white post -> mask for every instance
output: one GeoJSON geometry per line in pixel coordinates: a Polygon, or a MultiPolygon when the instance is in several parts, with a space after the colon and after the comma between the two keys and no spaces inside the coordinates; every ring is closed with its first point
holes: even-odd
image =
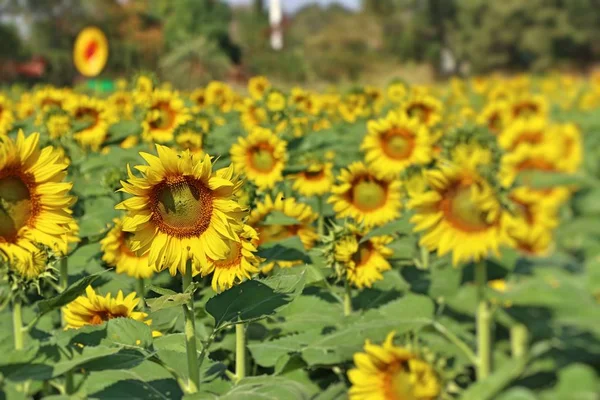
{"type": "Polygon", "coordinates": [[[282,17],[281,0],[270,0],[269,7],[269,17],[271,29],[271,34],[270,38],[271,46],[274,50],[281,50],[283,47],[283,35],[281,23],[282,21],[282,17]]]}

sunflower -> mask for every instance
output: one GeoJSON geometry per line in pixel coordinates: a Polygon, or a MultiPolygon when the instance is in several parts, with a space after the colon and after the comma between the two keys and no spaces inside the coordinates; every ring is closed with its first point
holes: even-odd
{"type": "Polygon", "coordinates": [[[271,90],[268,94],[266,98],[266,107],[269,111],[274,112],[280,112],[284,110],[286,106],[286,99],[285,95],[281,92],[277,90],[271,90]]]}
{"type": "Polygon", "coordinates": [[[369,121],[367,125],[368,133],[363,140],[361,149],[366,152],[365,160],[378,174],[386,174],[397,175],[409,166],[416,164],[426,164],[431,161],[433,140],[427,127],[414,118],[410,118],[404,114],[390,112],[385,118],[369,121]]]}
{"type": "Polygon", "coordinates": [[[333,184],[334,179],[332,171],[333,164],[329,162],[324,163],[316,162],[312,162],[305,170],[291,176],[293,183],[293,189],[302,195],[307,197],[314,196],[320,196],[329,192],[333,184]]]}
{"type": "Polygon", "coordinates": [[[252,275],[259,272],[259,266],[261,259],[255,255],[259,239],[258,234],[253,228],[248,225],[244,225],[243,229],[239,236],[242,241],[229,241],[230,250],[226,258],[219,260],[213,260],[209,267],[201,271],[203,276],[213,273],[212,281],[211,285],[214,291],[219,292],[226,290],[245,279],[251,279],[252,275]]]}
{"type": "Polygon", "coordinates": [[[518,119],[508,125],[500,134],[498,138],[498,144],[503,148],[509,151],[515,150],[519,145],[526,144],[533,146],[537,146],[542,144],[548,140],[548,131],[549,125],[546,119],[533,117],[531,118],[526,118],[518,119]]]}
{"type": "Polygon", "coordinates": [[[38,148],[39,134],[35,133],[26,138],[20,130],[15,141],[7,137],[0,139],[0,251],[10,259],[15,258],[23,259],[26,254],[31,252],[31,243],[39,243],[63,254],[67,253],[70,232],[74,221],[69,208],[76,200],[68,194],[73,184],[62,182],[66,175],[67,164],[61,161],[61,153],[49,146],[42,150],[38,148]]]}
{"type": "Polygon", "coordinates": [[[414,192],[407,205],[415,214],[411,219],[415,231],[424,233],[419,243],[431,251],[437,250],[439,256],[452,252],[453,265],[469,261],[479,261],[491,252],[497,254],[501,245],[510,243],[506,230],[509,222],[508,214],[503,211],[494,190],[490,184],[470,169],[443,161],[436,169],[426,171],[424,176],[429,190],[422,192],[414,192]]]}
{"type": "Polygon", "coordinates": [[[133,98],[131,92],[123,90],[116,91],[107,99],[108,103],[118,116],[121,119],[131,119],[133,116],[134,107],[133,98]]]}
{"type": "Polygon", "coordinates": [[[261,107],[250,98],[244,100],[243,104],[241,106],[241,114],[240,118],[243,126],[246,131],[251,131],[254,127],[263,124],[267,119],[267,113],[265,109],[261,107]]]}
{"type": "Polygon", "coordinates": [[[207,105],[206,92],[204,88],[198,88],[191,92],[190,97],[191,102],[192,100],[193,106],[192,111],[195,113],[201,112],[206,106],[207,105]]]}
{"type": "MultiPolygon", "coordinates": [[[[312,224],[319,217],[308,205],[296,202],[294,198],[283,199],[283,195],[279,193],[274,200],[268,194],[262,202],[258,202],[248,218],[247,224],[255,228],[258,233],[259,237],[258,245],[274,242],[294,236],[298,236],[302,242],[305,249],[310,250],[314,245],[319,236],[312,224]],[[275,225],[277,224],[265,225],[264,223],[269,215],[279,212],[290,218],[295,219],[295,223],[291,223],[286,225],[275,225]]],[[[294,266],[301,263],[301,261],[279,261],[275,262],[271,262],[263,266],[262,271],[264,274],[270,272],[276,264],[280,267],[285,268],[294,266]]]]}
{"type": "Polygon", "coordinates": [[[177,127],[191,119],[189,111],[185,106],[183,101],[177,93],[169,91],[156,89],[151,93],[149,101],[149,107],[142,124],[143,130],[142,137],[147,141],[153,141],[157,143],[164,143],[172,141],[174,137],[174,132],[177,127]]]}
{"type": "Polygon", "coordinates": [[[44,125],[48,134],[51,139],[57,139],[67,135],[72,131],[71,117],[65,112],[61,110],[54,110],[46,114],[44,125]]]}
{"type": "Polygon", "coordinates": [[[548,113],[548,104],[544,96],[535,94],[523,94],[525,95],[520,95],[513,98],[510,103],[510,112],[512,117],[516,119],[519,118],[529,118],[533,117],[542,118],[546,118],[548,113]]]}
{"type": "Polygon", "coordinates": [[[28,252],[25,257],[16,257],[9,263],[9,267],[16,272],[23,279],[27,281],[32,281],[39,277],[48,270],[48,257],[47,252],[30,243],[26,245],[28,252]]]}
{"type": "Polygon", "coordinates": [[[182,150],[188,150],[192,153],[203,154],[204,132],[205,132],[202,126],[194,121],[190,121],[180,126],[174,131],[175,141],[182,150]]]}
{"type": "Polygon", "coordinates": [[[399,104],[405,99],[407,92],[405,84],[399,81],[397,81],[388,85],[386,92],[387,97],[389,101],[395,104],[399,104]]]}
{"type": "Polygon", "coordinates": [[[264,95],[270,88],[271,84],[267,78],[263,76],[255,76],[248,81],[248,92],[250,93],[251,97],[257,100],[261,99],[264,95]]]}
{"type": "Polygon", "coordinates": [[[361,162],[354,162],[341,172],[338,178],[339,183],[332,188],[332,195],[328,200],[332,205],[339,218],[350,217],[363,224],[367,227],[382,225],[399,217],[401,206],[400,180],[394,178],[380,177],[370,168],[366,166],[361,162]]]}
{"type": "Polygon", "coordinates": [[[210,81],[205,90],[207,104],[215,107],[222,112],[226,113],[231,111],[234,105],[235,95],[232,90],[230,86],[225,83],[216,81],[210,81]]]}
{"type": "Polygon", "coordinates": [[[211,260],[220,260],[226,258],[230,250],[229,240],[240,241],[238,234],[243,226],[241,221],[245,213],[235,200],[234,195],[241,185],[231,167],[212,172],[212,159],[207,155],[201,157],[186,151],[179,153],[167,147],[156,145],[158,156],[145,153],[139,153],[149,165],[136,167],[141,173],[142,177],[137,177],[128,169],[129,181],[122,181],[123,191],[134,196],[119,204],[116,208],[129,211],[123,220],[123,231],[135,233],[130,240],[131,250],[141,255],[149,253],[149,265],[157,271],[168,269],[172,276],[179,270],[183,275],[188,260],[192,260],[196,270],[209,267],[211,260]]]}
{"type": "MultiPolygon", "coordinates": [[[[109,293],[103,297],[97,294],[95,290],[89,285],[86,289],[86,296],[80,296],[62,308],[62,312],[66,323],[66,329],[78,329],[90,325],[100,325],[109,320],[116,318],[127,318],[142,322],[150,326],[152,321],[148,318],[148,314],[141,312],[135,310],[140,300],[134,291],[125,297],[122,291],[119,291],[114,299],[109,293]]],[[[157,331],[152,332],[153,337],[161,336],[161,333],[157,331]]]]}
{"type": "Polygon", "coordinates": [[[247,137],[238,137],[238,143],[232,145],[230,151],[232,161],[237,171],[243,171],[248,179],[261,189],[273,188],[275,184],[283,179],[282,174],[287,159],[286,142],[274,134],[268,129],[260,127],[254,127],[247,137]]]}
{"type": "Polygon", "coordinates": [[[27,92],[21,95],[18,101],[15,106],[15,112],[18,119],[26,119],[34,115],[36,110],[32,94],[27,92]]]}
{"type": "Polygon", "coordinates": [[[70,96],[65,106],[65,108],[73,118],[73,122],[84,127],[74,132],[74,137],[81,147],[95,151],[99,151],[108,136],[108,129],[110,125],[117,121],[114,111],[106,101],[97,98],[89,97],[82,94],[77,96],[70,96]]]}
{"type": "Polygon", "coordinates": [[[581,132],[576,125],[569,123],[566,124],[558,124],[550,126],[548,135],[551,139],[552,137],[553,145],[561,152],[556,161],[556,164],[558,170],[569,173],[577,172],[581,165],[583,160],[583,146],[581,132]]]}
{"type": "Polygon", "coordinates": [[[382,272],[391,269],[391,265],[387,260],[394,252],[385,246],[393,241],[393,237],[385,235],[372,237],[365,241],[361,242],[367,232],[359,230],[352,225],[348,225],[349,234],[342,237],[334,244],[335,260],[344,267],[348,281],[358,288],[371,287],[374,282],[383,279],[382,272]]]}
{"type": "Polygon", "coordinates": [[[5,135],[9,132],[13,125],[14,119],[14,114],[12,110],[12,105],[9,99],[5,95],[0,93],[0,136],[5,135]]]}
{"type": "Polygon", "coordinates": [[[109,50],[108,47],[108,41],[104,33],[99,29],[95,27],[86,27],[77,36],[73,50],[73,58],[75,66],[80,73],[87,77],[93,77],[99,75],[102,71],[107,63],[109,50]]]}
{"type": "Polygon", "coordinates": [[[438,398],[442,391],[441,381],[431,365],[406,348],[395,346],[393,342],[395,333],[390,332],[382,345],[376,345],[366,340],[363,352],[355,353],[354,358],[355,368],[348,371],[348,377],[352,385],[349,391],[349,399],[354,400],[378,399],[387,400],[433,400],[438,398]]]}
{"type": "Polygon", "coordinates": [[[35,91],[33,98],[33,102],[37,108],[45,112],[52,108],[64,108],[67,101],[72,95],[68,89],[60,89],[48,86],[35,91]]]}
{"type": "Polygon", "coordinates": [[[492,133],[497,135],[505,129],[510,120],[509,105],[506,101],[499,100],[490,102],[486,105],[478,116],[477,121],[480,125],[487,126],[492,133]]]}
{"type": "Polygon", "coordinates": [[[116,272],[124,274],[137,278],[149,278],[153,275],[154,271],[148,264],[148,254],[138,256],[135,252],[131,250],[130,239],[132,234],[122,230],[123,224],[120,218],[113,219],[114,225],[101,242],[101,246],[103,254],[102,259],[111,266],[116,267],[116,272]]]}
{"type": "Polygon", "coordinates": [[[404,113],[411,118],[417,118],[419,122],[429,127],[432,127],[441,121],[443,108],[441,102],[433,96],[417,92],[414,92],[405,102],[400,105],[400,109],[401,113],[404,113]]]}

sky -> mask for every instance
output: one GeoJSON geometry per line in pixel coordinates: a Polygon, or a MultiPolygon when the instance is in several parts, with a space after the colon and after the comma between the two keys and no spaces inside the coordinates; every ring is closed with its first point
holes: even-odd
{"type": "MultiPolygon", "coordinates": [[[[357,9],[360,4],[360,0],[281,0],[281,2],[284,12],[290,13],[296,11],[297,9],[309,4],[314,4],[316,3],[325,5],[335,3],[341,4],[347,7],[357,9]]],[[[249,4],[252,0],[225,0],[231,4],[249,4]]],[[[268,4],[268,0],[266,0],[264,4],[268,4]]]]}

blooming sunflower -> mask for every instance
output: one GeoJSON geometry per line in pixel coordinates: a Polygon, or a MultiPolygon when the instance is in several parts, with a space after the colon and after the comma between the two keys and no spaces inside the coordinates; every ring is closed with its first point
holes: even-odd
{"type": "Polygon", "coordinates": [[[147,141],[153,141],[157,143],[164,143],[172,141],[174,137],[174,132],[177,127],[191,119],[189,111],[185,106],[183,101],[177,93],[170,91],[157,89],[151,93],[149,101],[149,107],[142,123],[143,130],[142,137],[147,141]]]}
{"type": "Polygon", "coordinates": [[[549,136],[554,141],[553,146],[560,150],[560,154],[556,161],[556,165],[559,170],[569,173],[577,172],[581,165],[583,160],[583,147],[581,133],[577,126],[571,123],[565,124],[558,124],[550,126],[549,132],[549,136]]]}
{"type": "Polygon", "coordinates": [[[394,252],[385,246],[393,241],[393,237],[385,235],[372,237],[361,243],[362,238],[366,235],[366,231],[361,231],[352,225],[348,225],[349,234],[341,237],[334,245],[335,260],[344,267],[348,281],[358,288],[371,287],[374,282],[383,279],[382,272],[391,269],[391,265],[387,260],[394,252]]]}
{"type": "Polygon", "coordinates": [[[102,259],[108,264],[116,268],[116,272],[124,274],[137,278],[149,278],[153,275],[154,271],[148,264],[148,254],[138,256],[135,252],[131,250],[130,239],[132,234],[122,230],[123,224],[120,218],[113,219],[114,225],[101,242],[101,247],[103,254],[102,259]]]}
{"type": "Polygon", "coordinates": [[[41,276],[48,268],[48,256],[47,252],[30,243],[24,244],[24,246],[29,252],[23,257],[16,257],[9,263],[9,267],[15,271],[16,271],[19,276],[26,281],[31,281],[41,276]]]}
{"type": "Polygon", "coordinates": [[[120,119],[131,119],[133,115],[134,108],[133,97],[130,91],[123,90],[119,90],[110,95],[107,100],[112,109],[114,109],[116,113],[120,119]]]}
{"type": "MultiPolygon", "coordinates": [[[[319,236],[312,224],[318,217],[311,207],[305,204],[299,203],[293,198],[283,199],[283,195],[279,193],[274,200],[268,194],[262,202],[258,202],[248,218],[247,224],[255,228],[258,233],[259,237],[258,245],[282,240],[294,236],[298,236],[302,242],[305,249],[310,250],[314,245],[319,236]],[[295,223],[284,225],[273,224],[269,225],[265,225],[266,218],[274,212],[282,213],[287,217],[295,219],[295,223]]],[[[262,271],[264,274],[270,272],[276,264],[282,268],[292,267],[302,262],[300,261],[278,261],[276,262],[271,262],[263,266],[262,271]]]]}
{"type": "Polygon", "coordinates": [[[410,118],[406,115],[390,112],[385,118],[369,121],[367,125],[368,133],[363,140],[361,149],[366,152],[365,161],[377,172],[383,175],[387,174],[396,175],[411,165],[418,164],[426,164],[431,161],[433,140],[427,127],[419,122],[416,118],[410,118]]]}
{"type": "Polygon", "coordinates": [[[400,105],[400,109],[401,113],[404,113],[411,118],[417,118],[419,122],[429,127],[432,127],[441,121],[443,108],[441,102],[433,96],[418,92],[414,92],[407,100],[400,105]]]}
{"type": "Polygon", "coordinates": [[[206,92],[204,88],[198,88],[191,92],[190,96],[190,100],[191,100],[193,104],[193,108],[192,109],[194,113],[200,112],[207,106],[206,92]]]}
{"type": "Polygon", "coordinates": [[[104,100],[83,95],[69,97],[66,103],[65,108],[73,118],[73,122],[84,126],[74,133],[74,137],[81,147],[95,151],[99,151],[101,147],[108,135],[108,127],[117,120],[112,107],[104,100]]]}
{"type": "Polygon", "coordinates": [[[510,100],[510,108],[511,116],[516,119],[519,118],[529,118],[531,117],[546,118],[548,111],[548,103],[544,96],[536,94],[522,94],[524,95],[519,95],[510,100]]]}
{"type": "Polygon", "coordinates": [[[515,150],[519,145],[526,144],[533,146],[541,145],[543,143],[548,140],[548,130],[549,126],[548,121],[544,118],[539,118],[533,117],[531,118],[523,118],[515,120],[506,127],[500,134],[498,138],[498,144],[503,148],[509,151],[515,150]]]}
{"type": "Polygon", "coordinates": [[[323,163],[317,162],[313,162],[305,170],[291,176],[293,180],[293,189],[304,196],[320,196],[329,192],[332,186],[334,179],[332,171],[333,164],[329,162],[323,163]]]}
{"type": "Polygon", "coordinates": [[[240,241],[238,234],[243,226],[241,221],[245,213],[233,197],[241,184],[233,173],[232,166],[213,172],[211,158],[207,155],[201,157],[186,151],[179,153],[167,147],[156,145],[158,156],[145,153],[139,153],[149,165],[136,167],[141,173],[142,177],[137,177],[128,168],[129,180],[121,182],[123,186],[121,190],[134,196],[119,204],[116,208],[129,211],[123,220],[123,231],[135,233],[130,240],[131,250],[140,254],[149,254],[149,265],[157,271],[168,269],[173,276],[178,271],[185,273],[187,260],[192,260],[196,270],[208,267],[212,260],[225,259],[230,251],[229,240],[240,241]]]}
{"type": "Polygon", "coordinates": [[[7,136],[0,140],[0,251],[10,259],[15,258],[23,259],[31,250],[31,243],[39,243],[63,254],[67,253],[70,231],[74,221],[69,208],[76,200],[68,194],[73,184],[61,181],[66,177],[67,164],[61,161],[61,154],[50,146],[41,150],[38,148],[39,134],[35,133],[26,138],[20,130],[15,142],[7,136]]]}
{"type": "Polygon", "coordinates": [[[258,100],[262,98],[267,91],[271,88],[271,84],[267,78],[263,76],[255,76],[248,81],[248,90],[252,98],[258,100]]]}
{"type": "Polygon", "coordinates": [[[203,154],[204,130],[202,126],[194,121],[190,121],[178,127],[177,128],[174,133],[175,141],[182,150],[188,150],[192,153],[203,154]]]}
{"type": "Polygon", "coordinates": [[[399,180],[391,177],[380,177],[370,168],[361,162],[354,162],[340,172],[338,179],[338,184],[333,186],[328,202],[333,204],[334,210],[340,218],[350,217],[363,224],[367,227],[382,225],[395,219],[400,216],[401,202],[401,195],[400,190],[401,184],[399,180]]]}
{"type": "Polygon", "coordinates": [[[237,171],[243,171],[246,177],[261,189],[273,188],[276,183],[282,180],[282,173],[287,159],[286,142],[278,137],[268,129],[260,127],[254,127],[247,137],[238,137],[238,143],[232,145],[230,151],[232,161],[237,171]]]}
{"type": "Polygon", "coordinates": [[[251,279],[252,275],[259,272],[259,266],[261,259],[255,255],[259,239],[258,234],[255,229],[245,224],[239,236],[242,241],[229,241],[230,250],[226,258],[218,260],[213,260],[209,267],[202,270],[202,275],[213,273],[212,281],[211,285],[214,291],[219,292],[230,288],[245,279],[251,279]]]}
{"type": "Polygon", "coordinates": [[[501,245],[510,243],[506,230],[509,222],[508,214],[503,211],[493,188],[489,183],[468,168],[449,163],[441,163],[436,169],[425,171],[424,176],[430,190],[422,192],[413,192],[407,206],[414,210],[415,214],[411,219],[415,231],[424,233],[419,243],[432,251],[437,250],[439,256],[452,252],[453,265],[468,261],[479,261],[490,253],[497,253],[501,245]]]}
{"type": "Polygon", "coordinates": [[[48,134],[51,139],[57,139],[67,135],[72,131],[71,117],[65,112],[61,110],[57,109],[50,112],[46,114],[44,126],[45,125],[48,134]]]}
{"type": "Polygon", "coordinates": [[[269,111],[274,112],[280,112],[284,110],[286,106],[286,99],[285,95],[281,92],[277,90],[270,90],[266,98],[266,107],[269,111]]]}
{"type": "Polygon", "coordinates": [[[54,107],[59,108],[64,108],[65,103],[72,95],[68,89],[59,89],[51,86],[47,86],[40,89],[35,92],[33,96],[33,102],[37,108],[45,112],[54,107]]]}
{"type": "Polygon", "coordinates": [[[215,81],[210,81],[205,90],[207,104],[215,107],[222,112],[230,112],[233,108],[235,96],[232,89],[226,83],[215,81]]]}
{"type": "Polygon", "coordinates": [[[267,120],[267,114],[265,109],[261,107],[251,99],[246,98],[241,106],[241,114],[240,118],[243,126],[246,131],[251,131],[254,126],[260,125],[267,120]]]}
{"type": "Polygon", "coordinates": [[[388,85],[386,92],[387,97],[389,101],[395,104],[399,104],[405,99],[407,92],[405,84],[399,81],[392,83],[388,85]]]}
{"type": "Polygon", "coordinates": [[[509,111],[509,106],[508,102],[501,100],[488,102],[478,116],[477,121],[480,125],[487,126],[492,133],[497,135],[504,130],[511,119],[509,111]]]}
{"type": "Polygon", "coordinates": [[[95,27],[86,27],[77,36],[73,50],[73,59],[75,66],[80,73],[87,77],[93,77],[99,75],[107,63],[109,50],[107,38],[101,30],[95,27]]]}
{"type": "Polygon", "coordinates": [[[17,118],[22,119],[26,119],[34,115],[35,111],[36,111],[32,93],[26,92],[20,96],[19,100],[15,106],[15,111],[17,118]]]}
{"type": "Polygon", "coordinates": [[[12,105],[9,99],[5,95],[0,93],[0,135],[5,135],[9,132],[13,125],[14,119],[14,114],[12,110],[12,105]]]}
{"type": "MultiPolygon", "coordinates": [[[[109,292],[106,296],[99,296],[92,287],[88,286],[86,289],[86,295],[77,297],[76,299],[61,309],[66,323],[66,329],[78,329],[90,325],[100,325],[109,320],[116,318],[128,318],[145,323],[150,326],[152,321],[148,318],[148,314],[141,312],[135,310],[140,300],[134,291],[125,297],[122,291],[118,292],[116,297],[113,298],[109,292]]],[[[152,336],[161,336],[161,332],[153,331],[152,336]]]]}
{"type": "Polygon", "coordinates": [[[382,345],[376,345],[367,340],[364,347],[364,351],[354,354],[354,362],[356,367],[348,371],[348,377],[352,385],[349,391],[349,399],[354,400],[380,399],[391,400],[433,400],[438,398],[442,391],[440,379],[431,365],[406,348],[395,346],[393,342],[395,333],[390,332],[382,345]]]}

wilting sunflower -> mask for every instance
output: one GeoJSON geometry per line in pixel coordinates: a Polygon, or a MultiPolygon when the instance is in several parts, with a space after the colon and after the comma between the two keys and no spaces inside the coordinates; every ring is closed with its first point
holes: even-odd
{"type": "Polygon", "coordinates": [[[212,281],[211,285],[214,291],[219,292],[230,288],[245,279],[251,279],[252,275],[259,272],[259,266],[261,259],[255,255],[259,239],[258,234],[252,227],[245,225],[240,235],[240,241],[229,241],[230,250],[226,258],[218,260],[214,260],[209,266],[201,271],[202,275],[206,275],[213,273],[212,281]]]}
{"type": "Polygon", "coordinates": [[[73,50],[73,60],[76,68],[83,76],[92,77],[99,75],[102,71],[107,63],[109,50],[108,41],[104,33],[99,29],[95,27],[87,27],[82,30],[76,38],[73,50]]]}
{"type": "Polygon", "coordinates": [[[276,183],[282,180],[282,173],[287,159],[286,142],[274,134],[268,129],[260,127],[254,127],[247,137],[238,137],[238,143],[232,145],[230,150],[231,158],[236,171],[243,172],[248,179],[261,189],[273,188],[276,183]]]}
{"type": "Polygon", "coordinates": [[[415,214],[411,219],[415,231],[424,233],[419,243],[432,251],[437,250],[439,256],[452,252],[453,265],[469,261],[478,261],[492,253],[497,254],[501,245],[510,243],[506,230],[509,222],[508,214],[502,209],[495,191],[489,183],[468,168],[442,162],[436,169],[426,171],[424,175],[429,190],[420,193],[415,191],[406,206],[414,210],[415,214]]]}
{"type": "Polygon", "coordinates": [[[95,151],[99,151],[108,136],[108,129],[111,124],[116,122],[117,118],[111,106],[105,101],[100,99],[82,95],[77,96],[70,96],[66,103],[65,108],[69,113],[73,119],[74,123],[80,124],[84,126],[74,133],[74,137],[81,147],[95,151]]]}
{"type": "Polygon", "coordinates": [[[332,171],[333,164],[329,162],[324,163],[314,162],[309,164],[305,170],[290,176],[293,181],[293,189],[304,196],[320,196],[328,193],[332,187],[334,179],[332,171]]]}
{"type": "Polygon", "coordinates": [[[179,153],[167,147],[156,145],[158,156],[145,153],[139,153],[149,165],[136,167],[143,176],[137,177],[128,169],[129,181],[122,181],[123,191],[134,196],[119,204],[116,208],[129,211],[123,220],[123,231],[135,233],[130,239],[131,250],[140,254],[149,254],[149,265],[157,271],[168,269],[173,276],[179,271],[185,273],[187,260],[192,260],[196,270],[209,267],[211,260],[225,259],[230,251],[229,240],[240,241],[238,234],[242,228],[241,218],[246,214],[235,200],[234,195],[242,184],[233,173],[232,166],[213,172],[211,159],[207,154],[202,158],[187,151],[179,153]]]}
{"type": "MultiPolygon", "coordinates": [[[[99,296],[92,287],[89,285],[86,289],[86,295],[77,297],[76,299],[62,308],[63,315],[66,322],[66,329],[78,329],[90,325],[100,325],[105,322],[115,318],[127,318],[142,322],[150,326],[152,321],[148,318],[148,314],[135,310],[140,300],[134,291],[125,297],[122,291],[119,291],[114,299],[109,292],[106,296],[99,296]]],[[[161,336],[161,332],[153,331],[152,336],[161,336]]]]}
{"type": "Polygon", "coordinates": [[[400,216],[401,202],[400,183],[398,179],[387,177],[379,177],[376,173],[361,162],[354,162],[341,172],[338,178],[338,184],[331,189],[332,195],[328,200],[332,205],[339,218],[350,217],[363,224],[367,227],[382,225],[395,219],[400,216]]]}
{"type": "Polygon", "coordinates": [[[390,332],[382,345],[376,345],[367,340],[364,347],[364,352],[356,353],[354,357],[355,368],[348,371],[348,377],[352,385],[349,391],[349,399],[354,400],[381,399],[386,400],[436,400],[442,391],[441,381],[431,365],[406,348],[395,346],[393,342],[395,333],[390,332]]]}
{"type": "Polygon", "coordinates": [[[382,272],[386,271],[391,269],[391,265],[387,260],[394,252],[385,246],[393,241],[393,237],[385,235],[372,237],[361,243],[361,241],[367,232],[358,229],[352,225],[348,225],[348,234],[338,239],[334,245],[335,260],[344,267],[348,281],[358,288],[371,287],[374,282],[383,279],[382,272]]]}
{"type": "Polygon", "coordinates": [[[419,122],[429,127],[436,125],[441,120],[443,108],[442,103],[435,97],[423,93],[415,92],[404,102],[400,106],[401,113],[404,113],[411,118],[417,118],[419,122]]]}
{"type": "Polygon", "coordinates": [[[9,259],[16,258],[23,259],[31,250],[31,243],[38,243],[46,246],[55,251],[66,254],[71,228],[74,221],[69,208],[76,200],[69,193],[72,183],[62,182],[66,175],[67,164],[62,161],[61,154],[50,146],[42,150],[38,148],[39,134],[35,133],[26,138],[20,130],[15,142],[7,136],[0,139],[0,253],[4,253],[9,259]]]}
{"type": "Polygon", "coordinates": [[[14,115],[12,109],[12,105],[9,99],[5,95],[0,93],[0,135],[4,135],[8,133],[12,127],[14,120],[14,115]]]}
{"type": "MultiPolygon", "coordinates": [[[[318,237],[316,230],[312,225],[318,216],[309,205],[296,202],[294,198],[283,199],[283,196],[280,192],[273,201],[270,195],[266,196],[263,202],[258,202],[248,218],[247,224],[255,228],[259,235],[258,245],[277,241],[295,236],[298,236],[302,242],[305,249],[310,250],[314,245],[318,237]],[[281,213],[288,217],[293,219],[297,222],[284,225],[275,224],[265,225],[267,217],[275,212],[281,213]]],[[[294,266],[301,263],[301,261],[278,261],[265,264],[261,270],[264,274],[270,272],[276,264],[280,267],[285,268],[294,266]]]]}
{"type": "Polygon", "coordinates": [[[397,175],[409,166],[417,164],[426,164],[431,161],[433,140],[427,127],[415,118],[410,119],[407,115],[390,112],[385,118],[369,121],[367,125],[368,133],[362,142],[361,149],[366,152],[365,157],[366,162],[378,173],[384,175],[397,175]]]}
{"type": "Polygon", "coordinates": [[[142,123],[143,131],[142,136],[147,141],[153,141],[157,143],[165,143],[174,140],[174,132],[177,127],[191,119],[189,111],[185,106],[183,101],[177,93],[164,90],[155,90],[150,94],[149,107],[142,123]]]}
{"type": "Polygon", "coordinates": [[[258,100],[262,98],[265,94],[271,87],[271,84],[267,78],[263,76],[255,76],[248,81],[248,90],[252,98],[258,100]]]}
{"type": "Polygon", "coordinates": [[[108,264],[116,268],[116,272],[124,274],[137,278],[148,278],[152,276],[155,271],[148,265],[148,254],[138,256],[135,252],[131,250],[130,239],[133,234],[123,231],[121,219],[117,218],[113,220],[114,226],[107,234],[105,238],[101,241],[101,246],[103,254],[102,259],[108,264]]]}

